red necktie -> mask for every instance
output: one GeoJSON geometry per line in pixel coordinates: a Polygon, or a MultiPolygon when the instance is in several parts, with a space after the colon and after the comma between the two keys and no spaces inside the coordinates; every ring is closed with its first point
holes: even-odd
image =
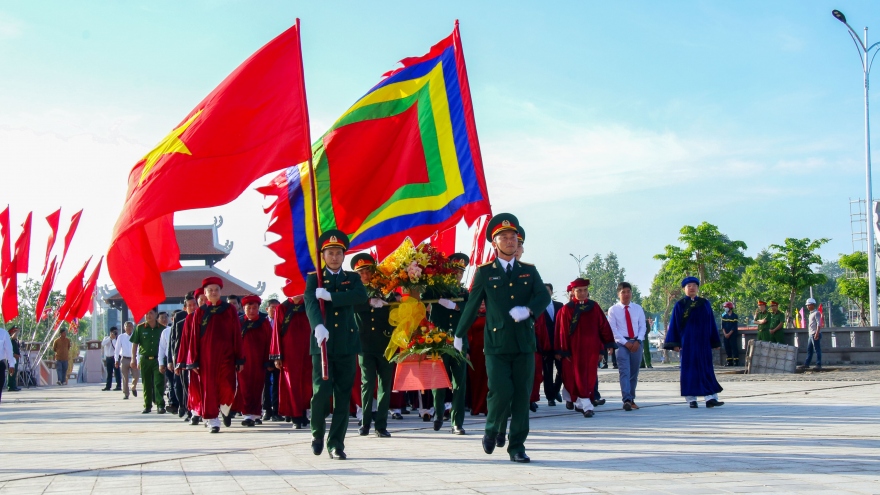
{"type": "Polygon", "coordinates": [[[627,327],[628,333],[628,337],[631,339],[635,337],[634,331],[631,318],[628,307],[628,306],[629,305],[625,306],[625,316],[627,327]]]}

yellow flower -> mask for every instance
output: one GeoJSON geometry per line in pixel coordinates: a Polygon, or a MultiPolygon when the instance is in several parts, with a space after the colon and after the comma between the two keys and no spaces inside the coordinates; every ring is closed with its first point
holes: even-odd
{"type": "Polygon", "coordinates": [[[437,336],[433,339],[435,343],[440,343],[443,339],[438,336],[437,336]]]}
{"type": "Polygon", "coordinates": [[[447,332],[441,332],[438,334],[441,338],[445,338],[447,334],[445,333],[447,332]]]}

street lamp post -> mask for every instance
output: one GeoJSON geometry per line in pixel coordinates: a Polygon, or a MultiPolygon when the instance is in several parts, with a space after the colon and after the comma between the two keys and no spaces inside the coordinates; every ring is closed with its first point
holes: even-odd
{"type": "Polygon", "coordinates": [[[870,148],[869,99],[869,77],[874,57],[877,53],[876,48],[880,46],[880,42],[868,46],[868,28],[864,27],[864,40],[862,40],[848,23],[843,13],[838,10],[833,10],[832,15],[846,26],[858,50],[863,68],[864,92],[865,127],[866,194],[866,200],[869,274],[870,322],[871,326],[878,326],[878,312],[876,284],[874,225],[874,216],[872,194],[872,182],[870,148]],[[869,57],[874,50],[874,55],[869,57]]]}
{"type": "Polygon", "coordinates": [[[578,266],[578,277],[580,277],[582,273],[582,264],[583,260],[589,257],[589,255],[581,256],[580,257],[570,253],[570,255],[576,262],[578,266]]]}

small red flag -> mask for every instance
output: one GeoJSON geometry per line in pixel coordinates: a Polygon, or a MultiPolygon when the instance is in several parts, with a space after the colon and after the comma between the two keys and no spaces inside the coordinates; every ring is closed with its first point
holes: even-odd
{"type": "Polygon", "coordinates": [[[47,273],[44,278],[35,308],[35,315],[38,323],[46,317],[46,313],[44,310],[57,273],[56,267],[57,255],[52,260],[47,273]]]}
{"type": "Polygon", "coordinates": [[[61,260],[58,266],[59,271],[64,262],[73,237],[75,233],[82,214],[84,210],[81,210],[75,214],[71,217],[71,221],[70,226],[66,235],[65,234],[65,239],[63,252],[61,260]]]}
{"type": "Polygon", "coordinates": [[[11,232],[10,226],[9,205],[0,214],[0,236],[2,236],[2,247],[0,247],[0,280],[5,288],[6,277],[6,273],[11,262],[10,245],[10,240],[11,232]]]}
{"type": "Polygon", "coordinates": [[[91,311],[92,304],[96,287],[98,277],[102,266],[103,256],[99,261],[86,283],[77,300],[71,308],[72,313],[71,315],[78,319],[84,318],[85,314],[91,311]]]}
{"type": "Polygon", "coordinates": [[[51,251],[54,246],[56,240],[59,224],[61,209],[60,207],[57,211],[46,217],[47,223],[49,224],[51,231],[48,240],[43,269],[40,275],[45,275],[49,263],[49,259],[51,251]]]}
{"type": "Polygon", "coordinates": [[[223,205],[235,199],[257,179],[265,175],[308,160],[311,153],[298,23],[258,50],[227,77],[170,133],[131,170],[125,202],[115,227],[107,257],[107,269],[119,292],[137,319],[166,299],[160,273],[179,268],[179,252],[173,228],[173,214],[178,211],[223,205]],[[185,192],[181,194],[181,184],[187,185],[185,192]]]}
{"type": "Polygon", "coordinates": [[[10,266],[9,270],[15,270],[16,273],[28,274],[32,218],[32,211],[27,216],[25,221],[22,225],[23,230],[15,244],[14,254],[13,258],[15,266],[10,266]]]}
{"type": "Polygon", "coordinates": [[[17,317],[19,313],[18,308],[17,279],[17,275],[13,270],[9,270],[12,272],[10,277],[3,283],[2,304],[1,302],[3,318],[7,323],[17,317]]]}
{"type": "Polygon", "coordinates": [[[76,301],[83,289],[84,272],[91,260],[91,256],[84,264],[67,286],[65,294],[65,300],[58,311],[58,321],[69,321],[75,317],[72,310],[74,309],[76,301]]]}

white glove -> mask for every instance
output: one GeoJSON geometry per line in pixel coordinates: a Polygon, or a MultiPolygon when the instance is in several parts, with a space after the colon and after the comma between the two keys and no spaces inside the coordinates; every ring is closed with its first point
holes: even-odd
{"type": "Polygon", "coordinates": [[[528,308],[523,306],[516,306],[509,311],[509,313],[515,322],[519,322],[529,318],[530,312],[528,308]]]}
{"type": "Polygon", "coordinates": [[[438,303],[445,308],[449,310],[454,310],[456,306],[456,303],[448,299],[447,299],[442,298],[438,300],[438,303]]]}
{"type": "Polygon", "coordinates": [[[458,337],[455,337],[454,340],[453,345],[456,350],[460,352],[462,351],[463,346],[463,342],[462,338],[458,337]]]}
{"type": "Polygon", "coordinates": [[[323,299],[327,301],[331,301],[332,300],[330,292],[327,289],[323,288],[317,288],[315,294],[316,294],[316,298],[321,299],[323,299]]]}
{"type": "Polygon", "coordinates": [[[329,332],[323,324],[320,324],[315,327],[314,334],[319,346],[324,342],[328,340],[329,336],[329,332]]]}
{"type": "Polygon", "coordinates": [[[371,298],[369,301],[370,306],[374,308],[381,308],[388,305],[389,303],[380,298],[371,298]]]}

